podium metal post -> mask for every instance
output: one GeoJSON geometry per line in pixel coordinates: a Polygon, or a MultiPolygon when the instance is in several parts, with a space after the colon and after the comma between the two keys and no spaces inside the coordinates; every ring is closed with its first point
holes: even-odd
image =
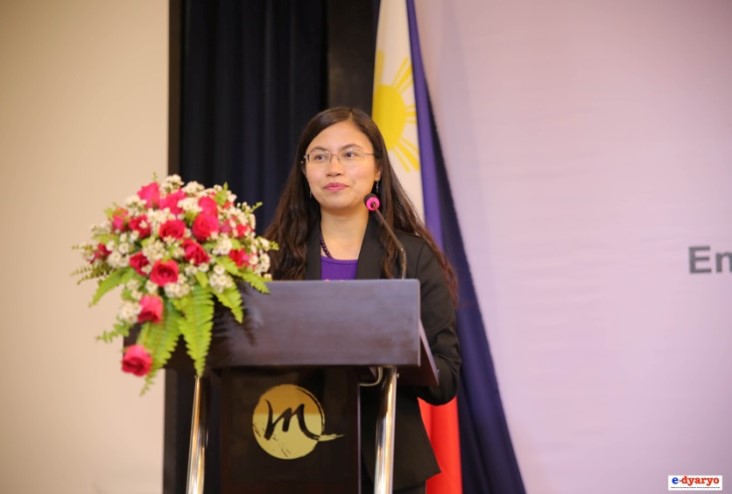
{"type": "Polygon", "coordinates": [[[205,450],[207,438],[207,419],[209,392],[209,385],[208,378],[196,376],[194,388],[191,429],[188,469],[187,488],[186,490],[187,494],[203,494],[204,490],[205,454],[205,450]]]}

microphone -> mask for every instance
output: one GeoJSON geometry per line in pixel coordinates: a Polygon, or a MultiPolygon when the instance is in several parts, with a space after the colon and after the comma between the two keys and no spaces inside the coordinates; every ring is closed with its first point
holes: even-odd
{"type": "Polygon", "coordinates": [[[380,201],[377,195],[370,193],[363,199],[367,209],[375,214],[382,225],[399,250],[401,279],[406,279],[406,266],[407,262],[405,250],[403,244],[398,239],[392,228],[388,224],[379,209],[380,205],[380,201]]]}

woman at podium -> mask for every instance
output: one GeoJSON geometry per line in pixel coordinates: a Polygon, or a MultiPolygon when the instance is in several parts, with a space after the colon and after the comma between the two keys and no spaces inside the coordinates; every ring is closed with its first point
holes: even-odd
{"type": "MultiPolygon", "coordinates": [[[[397,278],[402,277],[418,279],[420,283],[421,319],[439,374],[439,386],[427,388],[399,386],[397,391],[393,477],[394,493],[424,493],[426,480],[440,471],[422,421],[417,398],[437,406],[449,401],[457,394],[461,361],[455,322],[456,280],[449,263],[434,241],[403,189],[391,165],[383,136],[371,118],[359,109],[339,107],[320,112],[306,124],[296,149],[296,158],[286,183],[272,224],[264,235],[280,244],[280,250],[271,254],[273,279],[282,280],[335,280],[397,278]],[[384,222],[370,211],[377,208],[384,222]],[[368,195],[371,200],[368,209],[364,201],[368,195]]],[[[374,438],[379,404],[377,388],[363,388],[361,392],[362,438],[374,438]]],[[[373,440],[362,440],[363,493],[372,490],[376,452],[373,440]]]]}

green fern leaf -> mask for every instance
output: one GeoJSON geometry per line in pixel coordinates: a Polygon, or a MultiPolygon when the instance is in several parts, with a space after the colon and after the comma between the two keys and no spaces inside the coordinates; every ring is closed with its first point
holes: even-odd
{"type": "Polygon", "coordinates": [[[95,305],[106,293],[120,285],[127,282],[134,274],[134,269],[127,267],[129,268],[124,268],[114,271],[104,279],[100,281],[99,285],[89,305],[90,307],[95,305]]]}
{"type": "Polygon", "coordinates": [[[126,337],[129,335],[129,331],[133,324],[119,321],[115,325],[113,330],[103,332],[97,339],[102,341],[106,343],[110,343],[114,341],[117,337],[126,337]]]}
{"type": "Polygon", "coordinates": [[[236,264],[231,258],[227,257],[222,257],[216,260],[217,264],[221,266],[229,273],[236,276],[239,276],[241,272],[240,268],[236,264]]]}
{"type": "Polygon", "coordinates": [[[269,290],[265,281],[263,277],[255,273],[246,271],[240,274],[240,278],[251,286],[258,291],[265,294],[269,293],[269,290]]]}
{"type": "Polygon", "coordinates": [[[204,287],[208,287],[208,279],[206,273],[200,271],[196,271],[195,273],[195,277],[199,284],[204,287]]]}
{"type": "Polygon", "coordinates": [[[237,288],[232,287],[225,290],[221,293],[213,292],[220,303],[224,306],[230,309],[236,321],[241,324],[243,321],[243,314],[241,294],[237,288]]]}
{"type": "Polygon", "coordinates": [[[146,392],[152,384],[159,370],[163,368],[170,358],[176,347],[180,334],[180,321],[182,317],[181,313],[167,300],[164,309],[164,319],[162,323],[154,324],[148,323],[144,325],[137,342],[147,348],[151,355],[153,362],[152,367],[145,379],[146,383],[142,393],[146,392]]]}
{"type": "Polygon", "coordinates": [[[185,340],[189,356],[193,361],[197,375],[202,375],[205,368],[206,358],[211,340],[213,321],[214,306],[212,294],[209,288],[198,285],[194,285],[189,295],[178,302],[184,317],[179,319],[179,329],[185,340]]]}

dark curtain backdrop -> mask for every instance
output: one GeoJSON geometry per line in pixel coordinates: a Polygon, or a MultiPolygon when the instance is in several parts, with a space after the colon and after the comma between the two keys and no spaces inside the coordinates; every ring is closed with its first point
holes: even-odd
{"type": "Polygon", "coordinates": [[[197,180],[208,186],[227,182],[240,199],[250,203],[263,202],[261,218],[271,218],[279,192],[293,160],[292,153],[304,123],[327,104],[326,13],[324,0],[288,1],[249,0],[245,1],[183,1],[183,42],[181,70],[181,109],[180,172],[185,180],[197,180]]]}
{"type": "MultiPolygon", "coordinates": [[[[169,170],[182,176],[184,181],[196,180],[207,186],[227,183],[240,201],[264,203],[257,213],[258,230],[260,234],[272,218],[282,186],[294,159],[293,153],[302,127],[317,112],[329,106],[346,105],[360,107],[370,113],[378,0],[170,0],[170,123],[169,170]]],[[[193,375],[166,370],[164,461],[164,494],[185,494],[193,387],[193,375]]],[[[218,493],[218,391],[214,382],[209,420],[210,433],[207,450],[205,493],[218,493]]]]}

